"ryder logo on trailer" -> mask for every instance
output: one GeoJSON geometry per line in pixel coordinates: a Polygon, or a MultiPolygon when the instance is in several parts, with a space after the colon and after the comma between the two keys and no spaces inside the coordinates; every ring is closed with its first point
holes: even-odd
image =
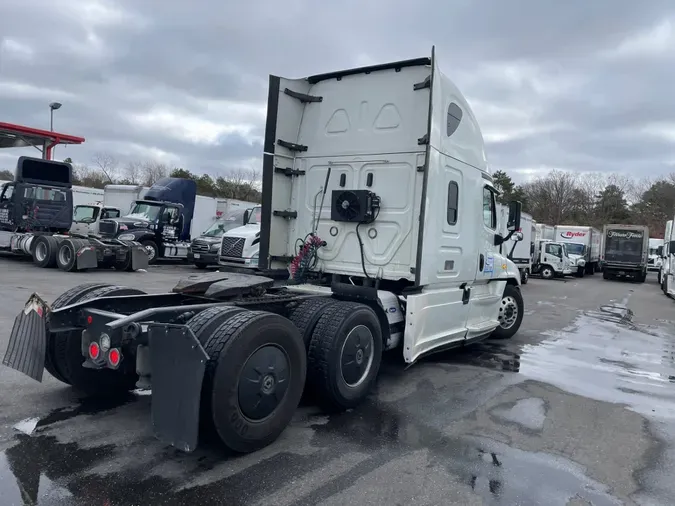
{"type": "Polygon", "coordinates": [[[633,239],[639,239],[643,238],[642,232],[627,231],[610,230],[606,233],[608,238],[633,239]]]}
{"type": "Polygon", "coordinates": [[[586,233],[587,232],[577,231],[568,231],[564,232],[561,232],[560,235],[562,238],[567,239],[578,238],[585,237],[586,233]]]}

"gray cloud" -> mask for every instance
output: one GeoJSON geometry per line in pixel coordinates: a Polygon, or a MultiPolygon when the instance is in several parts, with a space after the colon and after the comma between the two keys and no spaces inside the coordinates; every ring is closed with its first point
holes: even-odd
{"type": "MultiPolygon", "coordinates": [[[[453,78],[468,97],[484,130],[491,166],[520,173],[549,168],[658,175],[673,170],[675,134],[675,95],[669,89],[675,77],[675,35],[668,21],[675,19],[675,5],[664,0],[643,3],[615,0],[557,2],[536,0],[474,2],[469,0],[404,2],[400,0],[322,4],[300,0],[241,2],[150,0],[142,2],[128,0],[104,1],[29,0],[4,6],[0,26],[0,104],[4,120],[41,127],[48,126],[48,103],[56,99],[65,105],[55,114],[56,129],[88,138],[84,145],[59,148],[59,153],[87,163],[95,151],[109,150],[122,160],[159,157],[174,165],[215,175],[260,160],[268,73],[296,77],[363,64],[427,55],[435,43],[444,73],[453,78]]],[[[7,152],[0,155],[0,165],[10,159],[7,152]]]]}

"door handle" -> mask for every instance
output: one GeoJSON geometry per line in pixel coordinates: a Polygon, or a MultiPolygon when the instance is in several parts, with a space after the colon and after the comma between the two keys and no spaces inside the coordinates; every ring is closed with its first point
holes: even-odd
{"type": "Polygon", "coordinates": [[[482,254],[480,254],[479,259],[479,270],[482,271],[483,271],[484,265],[484,255],[482,254]]]}

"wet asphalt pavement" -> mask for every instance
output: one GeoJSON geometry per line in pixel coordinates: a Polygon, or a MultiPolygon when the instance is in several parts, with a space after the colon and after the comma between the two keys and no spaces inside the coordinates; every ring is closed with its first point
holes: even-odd
{"type": "MultiPolygon", "coordinates": [[[[652,274],[644,284],[605,281],[599,275],[563,282],[532,279],[523,289],[527,312],[520,332],[509,342],[488,342],[430,357],[405,370],[397,354],[386,359],[377,389],[366,404],[342,415],[326,416],[310,405],[299,408],[294,421],[275,444],[254,454],[232,459],[204,447],[189,456],[159,443],[152,435],[149,417],[150,396],[132,394],[115,402],[85,401],[47,374],[41,385],[5,367],[0,367],[0,505],[197,505],[429,505],[556,505],[674,504],[675,487],[675,303],[662,294],[652,274]]],[[[112,282],[159,292],[169,290],[180,276],[193,271],[183,267],[152,267],[148,273],[102,273],[68,274],[0,258],[0,354],[4,354],[12,320],[35,289],[49,301],[73,285],[93,281],[112,282]]]]}

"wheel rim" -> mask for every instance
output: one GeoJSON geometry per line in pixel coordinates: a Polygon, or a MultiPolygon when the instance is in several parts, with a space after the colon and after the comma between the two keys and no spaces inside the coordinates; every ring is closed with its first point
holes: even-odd
{"type": "Polygon", "coordinates": [[[36,247],[35,253],[36,259],[40,262],[44,261],[47,256],[47,248],[45,243],[44,242],[40,242],[36,247]]]}
{"type": "Polygon", "coordinates": [[[68,265],[70,262],[72,258],[72,254],[71,250],[67,246],[63,246],[59,251],[59,260],[62,265],[68,265]]]}
{"type": "Polygon", "coordinates": [[[347,336],[343,344],[340,356],[340,372],[343,380],[348,387],[355,388],[362,384],[367,377],[372,367],[373,360],[374,338],[370,329],[364,325],[358,325],[351,330],[347,336]]]}
{"type": "Polygon", "coordinates": [[[147,252],[149,259],[149,260],[153,260],[155,257],[155,249],[154,247],[150,245],[146,245],[145,248],[147,252]]]}
{"type": "Polygon", "coordinates": [[[238,386],[238,397],[239,405],[243,415],[251,420],[257,421],[265,419],[273,413],[283,399],[288,388],[290,372],[290,361],[285,351],[275,345],[267,345],[261,347],[250,355],[242,370],[238,386]]]}
{"type": "Polygon", "coordinates": [[[547,268],[545,268],[542,273],[544,277],[550,277],[551,275],[551,270],[547,268]]]}
{"type": "Polygon", "coordinates": [[[502,328],[506,330],[510,329],[516,323],[518,316],[518,305],[514,297],[511,296],[507,296],[502,298],[501,304],[499,310],[498,320],[502,328]]]}

